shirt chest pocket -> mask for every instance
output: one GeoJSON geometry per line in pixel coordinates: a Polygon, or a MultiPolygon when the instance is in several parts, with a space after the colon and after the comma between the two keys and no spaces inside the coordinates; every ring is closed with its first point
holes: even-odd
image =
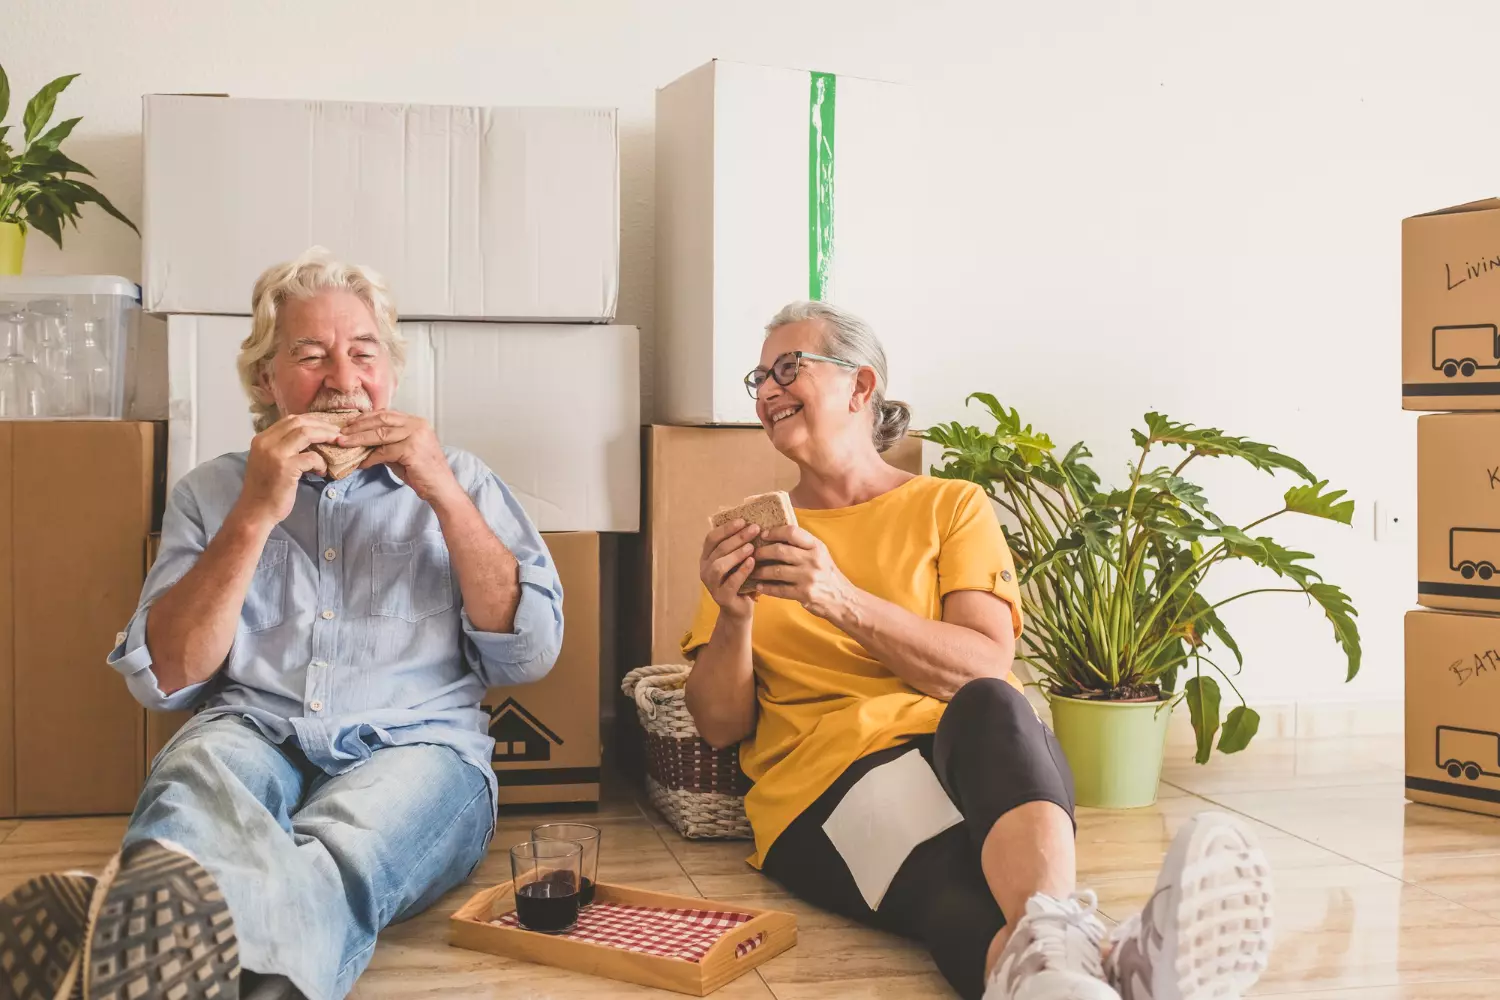
{"type": "Polygon", "coordinates": [[[449,552],[440,538],[424,538],[413,541],[380,541],[373,546],[371,614],[415,622],[451,609],[454,601],[449,552]]]}
{"type": "Polygon", "coordinates": [[[283,539],[271,539],[266,542],[248,589],[242,611],[242,624],[246,631],[255,632],[273,628],[281,624],[284,617],[288,580],[288,542],[283,539]]]}

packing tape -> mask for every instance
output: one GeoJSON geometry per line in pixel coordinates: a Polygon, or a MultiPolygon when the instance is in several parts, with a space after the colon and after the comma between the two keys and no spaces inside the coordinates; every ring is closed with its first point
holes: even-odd
{"type": "Polygon", "coordinates": [[[834,186],[836,75],[812,71],[810,87],[809,180],[809,299],[822,301],[827,293],[834,249],[834,186]]]}

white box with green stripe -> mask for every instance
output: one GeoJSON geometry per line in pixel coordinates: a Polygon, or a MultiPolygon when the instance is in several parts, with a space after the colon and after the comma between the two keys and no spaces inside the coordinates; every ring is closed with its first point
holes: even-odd
{"type": "MultiPolygon", "coordinates": [[[[913,330],[916,163],[922,149],[909,87],[820,72],[763,67],[715,60],[657,92],[656,183],[657,316],[655,402],[657,421],[679,424],[755,423],[754,405],[741,380],[758,362],[763,325],[789,300],[823,299],[855,311],[875,326],[896,374],[913,330]]],[[[900,396],[897,380],[889,389],[900,396]]]]}

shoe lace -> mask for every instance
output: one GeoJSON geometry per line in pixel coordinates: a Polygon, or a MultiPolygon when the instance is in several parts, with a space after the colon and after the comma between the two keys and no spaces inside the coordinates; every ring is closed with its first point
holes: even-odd
{"type": "Polygon", "coordinates": [[[1030,938],[1026,953],[1042,955],[1050,969],[1078,969],[1096,978],[1104,978],[1101,951],[1105,930],[1097,915],[1097,897],[1091,890],[1085,890],[1061,900],[1038,894],[1028,900],[1025,919],[1030,938]]]}

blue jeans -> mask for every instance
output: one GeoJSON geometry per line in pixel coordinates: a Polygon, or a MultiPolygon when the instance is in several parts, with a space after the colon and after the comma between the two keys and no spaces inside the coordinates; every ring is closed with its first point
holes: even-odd
{"type": "Polygon", "coordinates": [[[466,878],[484,856],[493,830],[495,813],[485,774],[448,747],[425,744],[378,749],[364,765],[334,777],[309,764],[294,744],[275,745],[247,720],[223,716],[188,725],[154,763],[125,837],[125,844],[151,838],[173,841],[191,852],[217,879],[235,919],[243,969],[286,977],[311,1000],[336,1000],[345,996],[370,960],[380,929],[416,914],[466,878]]]}

